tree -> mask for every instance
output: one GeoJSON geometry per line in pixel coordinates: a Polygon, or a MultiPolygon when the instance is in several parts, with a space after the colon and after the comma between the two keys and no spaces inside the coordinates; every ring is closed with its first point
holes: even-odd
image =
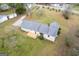
{"type": "Polygon", "coordinates": [[[69,19],[70,13],[71,13],[71,9],[70,5],[66,5],[64,8],[63,13],[63,15],[65,19],[69,19]]]}
{"type": "Polygon", "coordinates": [[[27,17],[28,15],[30,19],[32,16],[32,3],[26,3],[28,4],[24,4],[24,6],[26,9],[27,17]]]}
{"type": "Polygon", "coordinates": [[[17,14],[18,15],[24,14],[26,10],[24,6],[22,5],[24,4],[17,4],[16,6],[16,10],[15,11],[17,14]]]}

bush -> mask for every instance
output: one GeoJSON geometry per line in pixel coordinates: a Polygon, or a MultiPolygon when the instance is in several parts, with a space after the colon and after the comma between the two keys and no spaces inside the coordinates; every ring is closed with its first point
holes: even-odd
{"type": "Polygon", "coordinates": [[[24,14],[26,10],[24,6],[21,5],[16,7],[16,11],[15,11],[17,14],[18,15],[24,14]]]}
{"type": "Polygon", "coordinates": [[[60,27],[57,34],[58,35],[60,35],[61,29],[60,27]]]}

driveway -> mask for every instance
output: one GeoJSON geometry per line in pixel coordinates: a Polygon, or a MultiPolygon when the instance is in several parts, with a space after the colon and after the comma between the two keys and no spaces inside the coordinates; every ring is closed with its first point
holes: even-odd
{"type": "Polygon", "coordinates": [[[18,20],[14,23],[11,25],[15,26],[20,27],[23,19],[25,18],[25,15],[23,16],[18,20]]]}

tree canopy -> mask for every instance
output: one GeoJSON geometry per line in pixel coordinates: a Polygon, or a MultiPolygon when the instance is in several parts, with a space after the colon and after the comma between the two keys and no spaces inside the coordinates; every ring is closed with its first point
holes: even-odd
{"type": "Polygon", "coordinates": [[[17,15],[20,15],[25,13],[26,9],[23,4],[16,4],[16,8],[15,13],[16,11],[17,15]]]}

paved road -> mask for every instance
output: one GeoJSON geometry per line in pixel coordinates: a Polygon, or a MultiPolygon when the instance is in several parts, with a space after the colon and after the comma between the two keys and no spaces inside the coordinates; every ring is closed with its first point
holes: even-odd
{"type": "Polygon", "coordinates": [[[15,26],[20,27],[23,19],[25,18],[25,15],[23,16],[18,20],[14,23],[11,25],[15,26]]]}

